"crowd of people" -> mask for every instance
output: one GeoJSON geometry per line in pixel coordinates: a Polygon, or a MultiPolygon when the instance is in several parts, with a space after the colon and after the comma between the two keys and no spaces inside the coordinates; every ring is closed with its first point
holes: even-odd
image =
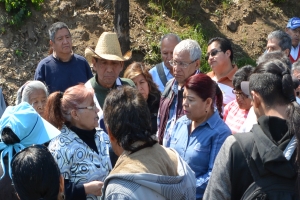
{"type": "Polygon", "coordinates": [[[300,149],[299,145],[300,113],[300,18],[294,17],[288,21],[285,30],[276,30],[268,34],[266,50],[257,60],[256,66],[238,66],[233,63],[234,52],[230,41],[223,37],[214,37],[209,40],[205,57],[212,70],[206,74],[200,71],[202,50],[197,41],[190,39],[182,39],[172,32],[161,37],[160,46],[162,62],[149,69],[143,62],[134,62],[124,69],[124,61],[131,60],[132,51],[122,54],[117,34],[112,32],[102,32],[95,48],[86,47],[84,57],[73,53],[71,32],[64,22],[56,22],[49,27],[50,54],[38,63],[33,80],[27,81],[17,92],[15,106],[6,106],[2,95],[0,99],[0,150],[1,154],[0,179],[0,199],[42,200],[156,199],[216,200],[255,199],[300,199],[300,149]],[[119,76],[124,71],[124,77],[119,76]]]}

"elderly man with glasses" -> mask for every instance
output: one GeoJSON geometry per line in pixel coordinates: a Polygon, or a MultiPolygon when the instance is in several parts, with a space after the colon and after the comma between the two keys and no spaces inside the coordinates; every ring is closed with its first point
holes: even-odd
{"type": "Polygon", "coordinates": [[[241,82],[244,81],[248,81],[248,80],[254,69],[255,68],[250,65],[246,65],[238,70],[234,75],[233,78],[233,83],[234,89],[231,91],[236,95],[236,99],[227,104],[224,108],[223,120],[228,126],[233,134],[239,132],[241,127],[244,123],[248,115],[249,110],[251,107],[251,101],[250,97],[241,90],[241,82]]]}
{"type": "Polygon", "coordinates": [[[191,76],[195,74],[200,72],[200,62],[202,52],[200,47],[196,40],[186,39],[177,44],[174,49],[173,54],[173,59],[169,63],[173,68],[174,78],[169,81],[166,85],[164,92],[162,93],[158,115],[158,133],[157,133],[160,144],[163,144],[163,141],[167,141],[171,134],[176,121],[178,119],[184,114],[182,105],[183,99],[183,87],[187,79],[191,76]]]}
{"type": "Polygon", "coordinates": [[[206,59],[212,69],[212,71],[206,74],[209,76],[218,83],[218,85],[222,91],[223,93],[223,104],[225,105],[229,103],[231,101],[235,99],[235,95],[232,92],[233,87],[232,80],[233,76],[238,69],[236,65],[232,64],[233,58],[233,52],[231,44],[229,40],[225,38],[217,37],[211,39],[208,43],[208,45],[206,59]]]}

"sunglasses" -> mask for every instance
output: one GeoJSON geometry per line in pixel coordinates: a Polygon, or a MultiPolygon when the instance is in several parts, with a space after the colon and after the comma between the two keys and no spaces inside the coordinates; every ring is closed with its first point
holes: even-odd
{"type": "Polygon", "coordinates": [[[215,56],[220,52],[222,52],[222,50],[212,49],[214,50],[212,50],[206,54],[205,59],[208,60],[210,55],[211,56],[213,56],[211,57],[215,56]]]}

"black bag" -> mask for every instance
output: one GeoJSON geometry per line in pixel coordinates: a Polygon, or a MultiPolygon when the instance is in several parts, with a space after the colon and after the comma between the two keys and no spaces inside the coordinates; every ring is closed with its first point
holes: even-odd
{"type": "Polygon", "coordinates": [[[295,178],[288,178],[277,175],[273,173],[269,173],[263,176],[260,175],[257,169],[265,166],[257,166],[257,162],[254,161],[252,154],[254,149],[257,142],[264,145],[267,153],[277,154],[279,157],[284,156],[281,150],[266,136],[258,125],[255,125],[252,130],[253,133],[249,134],[236,134],[234,135],[238,143],[242,150],[247,162],[250,171],[254,181],[247,189],[242,196],[241,200],[293,200],[297,199],[295,188],[296,181],[295,178]]]}

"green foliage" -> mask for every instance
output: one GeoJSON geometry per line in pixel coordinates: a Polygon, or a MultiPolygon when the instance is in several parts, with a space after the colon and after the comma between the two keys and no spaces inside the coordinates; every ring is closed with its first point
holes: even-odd
{"type": "Polygon", "coordinates": [[[1,27],[0,30],[0,35],[4,34],[6,31],[7,30],[3,27],[1,27]]]}
{"type": "Polygon", "coordinates": [[[41,5],[44,1],[45,0],[0,0],[0,3],[4,3],[5,5],[5,9],[7,12],[11,14],[11,16],[8,20],[8,22],[12,25],[20,25],[23,20],[30,16],[31,16],[30,8],[30,4],[32,4],[33,5],[35,9],[39,10],[41,5]]]}
{"type": "Polygon", "coordinates": [[[21,57],[23,53],[21,50],[16,50],[15,53],[18,57],[21,57]]]}

